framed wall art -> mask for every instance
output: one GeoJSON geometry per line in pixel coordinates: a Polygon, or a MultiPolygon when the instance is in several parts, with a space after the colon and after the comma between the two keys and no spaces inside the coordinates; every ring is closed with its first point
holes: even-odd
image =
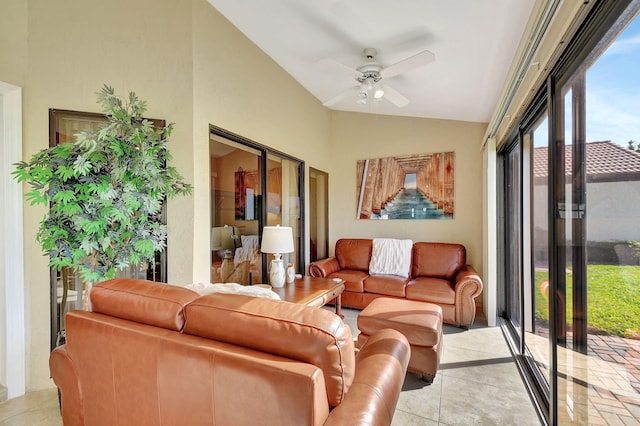
{"type": "Polygon", "coordinates": [[[452,219],[454,215],[454,152],[418,154],[372,159],[358,160],[356,169],[357,175],[357,218],[378,220],[401,219],[452,219]]]}

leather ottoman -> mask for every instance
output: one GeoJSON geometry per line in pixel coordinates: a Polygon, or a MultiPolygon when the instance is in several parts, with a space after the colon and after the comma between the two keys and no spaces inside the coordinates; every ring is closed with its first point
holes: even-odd
{"type": "Polygon", "coordinates": [[[408,370],[421,375],[423,380],[429,383],[433,381],[439,366],[442,348],[442,311],[440,306],[425,302],[403,299],[387,298],[381,297],[374,300],[362,310],[357,319],[357,325],[360,332],[356,346],[361,347],[371,335],[379,330],[387,328],[395,329],[405,335],[411,347],[411,353],[408,370]]]}

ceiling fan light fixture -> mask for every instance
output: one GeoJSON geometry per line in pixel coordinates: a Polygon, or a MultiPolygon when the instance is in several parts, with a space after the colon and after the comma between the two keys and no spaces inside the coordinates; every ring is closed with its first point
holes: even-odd
{"type": "Polygon", "coordinates": [[[376,88],[373,95],[375,101],[376,100],[381,100],[383,97],[385,93],[383,88],[384,87],[380,86],[376,88]]]}
{"type": "Polygon", "coordinates": [[[370,77],[368,77],[363,84],[365,84],[368,91],[372,90],[374,86],[375,81],[374,78],[370,77]]]}
{"type": "Polygon", "coordinates": [[[353,76],[358,83],[323,104],[325,106],[331,106],[349,97],[353,103],[353,93],[357,93],[356,104],[363,105],[379,103],[384,99],[399,108],[406,106],[411,101],[395,90],[392,85],[388,86],[382,84],[382,80],[393,77],[435,61],[435,56],[432,52],[425,50],[404,59],[389,66],[384,67],[374,58],[377,54],[376,49],[366,48],[363,52],[366,61],[356,68],[328,59],[323,61],[338,67],[343,71],[353,76]]]}
{"type": "Polygon", "coordinates": [[[357,100],[357,104],[364,105],[367,103],[368,95],[366,90],[362,90],[362,88],[358,93],[357,100]]]}

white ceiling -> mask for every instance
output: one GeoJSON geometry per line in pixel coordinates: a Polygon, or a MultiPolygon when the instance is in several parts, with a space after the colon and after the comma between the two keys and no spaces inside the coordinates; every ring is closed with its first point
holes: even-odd
{"type": "Polygon", "coordinates": [[[435,61],[397,76],[385,79],[386,83],[411,101],[407,106],[399,108],[386,100],[375,104],[357,105],[355,93],[334,105],[332,109],[391,115],[438,118],[478,122],[489,122],[535,0],[208,0],[214,7],[322,103],[357,84],[353,76],[321,60],[332,59],[355,69],[364,62],[362,51],[369,46],[378,50],[377,60],[385,67],[425,50],[435,53],[435,61]]]}

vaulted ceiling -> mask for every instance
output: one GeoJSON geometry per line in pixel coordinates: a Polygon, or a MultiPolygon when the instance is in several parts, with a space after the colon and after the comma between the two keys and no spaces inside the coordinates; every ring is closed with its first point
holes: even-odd
{"type": "Polygon", "coordinates": [[[535,0],[241,0],[208,0],[215,8],[323,104],[329,101],[331,109],[390,115],[437,118],[479,122],[488,122],[500,95],[513,58],[525,28],[535,0]],[[359,74],[355,70],[365,62],[364,48],[376,48],[373,70],[398,64],[396,70],[405,71],[396,75],[392,72],[376,84],[388,89],[380,102],[372,102],[371,92],[367,104],[359,104],[357,100],[361,85],[356,79],[359,74]],[[434,54],[434,61],[423,61],[429,54],[423,54],[414,61],[402,61],[426,50],[434,54]],[[408,105],[399,107],[389,100],[404,101],[408,99],[408,105]]]}

